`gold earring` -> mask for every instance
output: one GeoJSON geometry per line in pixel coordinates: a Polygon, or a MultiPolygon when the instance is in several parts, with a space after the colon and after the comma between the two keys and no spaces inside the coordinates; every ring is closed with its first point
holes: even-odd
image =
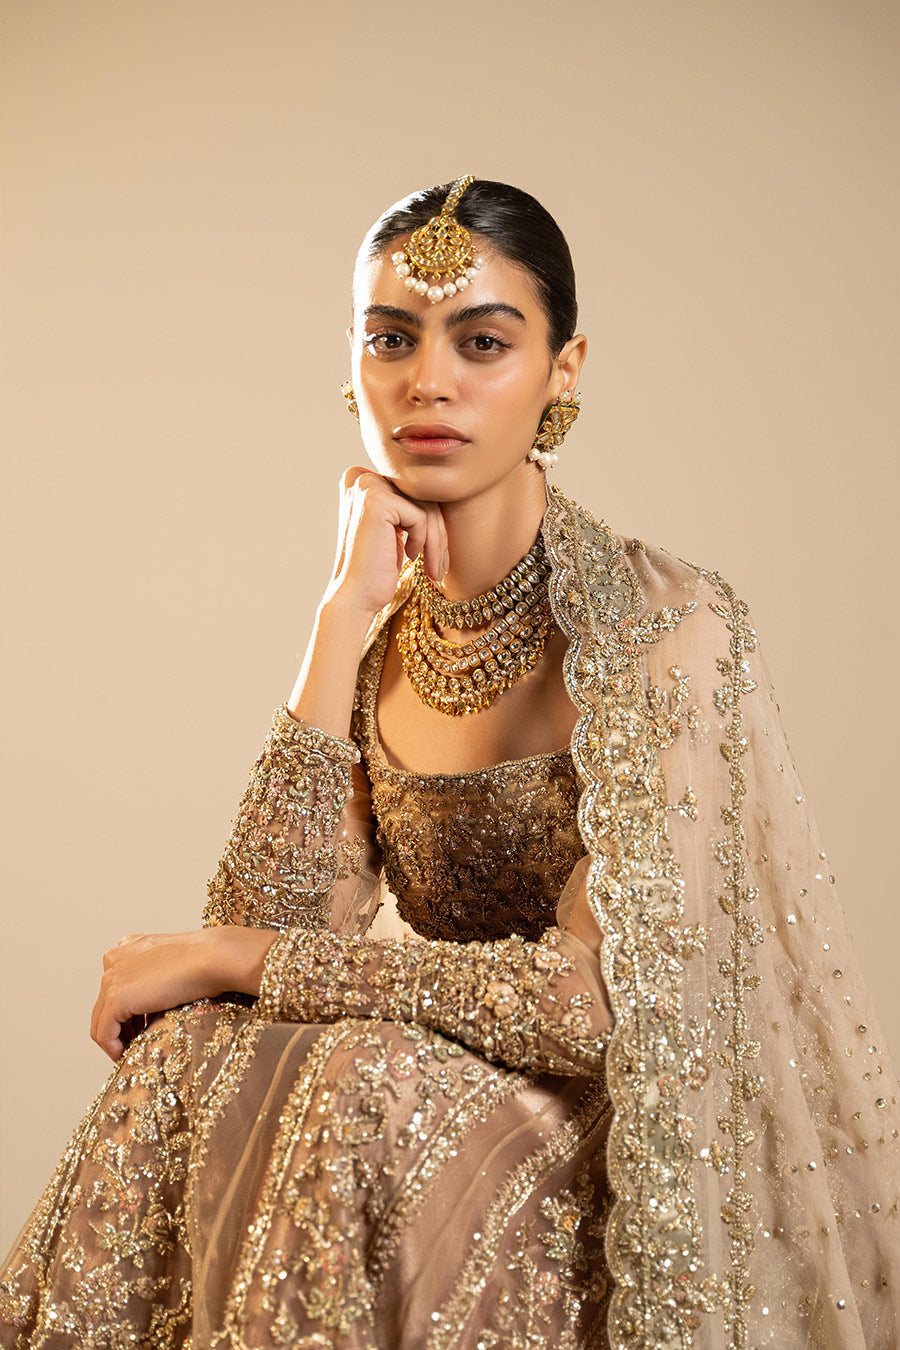
{"type": "Polygon", "coordinates": [[[527,457],[531,461],[536,462],[544,470],[556,464],[558,457],[556,450],[562,443],[566,435],[579,414],[581,393],[573,394],[565,389],[554,403],[548,406],[527,457]]]}
{"type": "Polygon", "coordinates": [[[355,418],[359,423],[359,413],[351,381],[345,381],[341,386],[341,391],[347,402],[348,410],[355,418]]]}

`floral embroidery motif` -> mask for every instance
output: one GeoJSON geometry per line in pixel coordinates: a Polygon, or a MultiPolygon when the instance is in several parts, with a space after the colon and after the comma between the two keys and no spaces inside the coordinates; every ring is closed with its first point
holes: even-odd
{"type": "Polygon", "coordinates": [[[419,774],[389,766],[377,738],[375,704],[389,631],[386,623],[362,662],[354,721],[355,735],[364,753],[387,884],[396,898],[398,915],[423,937],[461,941],[501,938],[514,932],[534,941],[556,921],[556,905],[566,880],[584,850],[577,822],[578,786],[569,748],[461,774],[419,774]]]}
{"type": "Polygon", "coordinates": [[[732,1020],[727,1040],[731,1091],[730,1110],[719,1115],[717,1126],[733,1140],[727,1149],[717,1148],[713,1161],[719,1171],[730,1171],[735,1179],[721,1208],[721,1217],[730,1229],[731,1266],[726,1330],[736,1348],[748,1345],[750,1302],[757,1289],[750,1283],[749,1261],[753,1250],[753,1197],[746,1185],[746,1150],[755,1137],[748,1121],[746,1103],[759,1096],[762,1080],[744,1062],[759,1057],[760,1041],[748,1039],[744,992],[759,987],[760,976],[752,972],[748,949],[763,942],[762,924],[747,907],[759,898],[759,889],[747,883],[742,806],[748,783],[742,761],[749,747],[743,732],[742,698],[756,689],[747,658],[756,648],[756,634],[747,621],[748,607],[718,573],[706,573],[721,601],[708,607],[723,620],[730,635],[730,656],[717,659],[716,666],[726,682],[714,691],[715,707],[730,718],[720,749],[729,766],[731,802],[721,815],[730,832],[716,842],[716,857],[725,871],[725,893],[719,896],[719,905],[734,921],[730,959],[720,962],[720,973],[731,981],[731,998],[716,1002],[716,1016],[732,1020]]]}
{"type": "Polygon", "coordinates": [[[487,1209],[462,1270],[453,1295],[433,1316],[434,1328],[426,1343],[426,1350],[448,1350],[471,1343],[465,1335],[480,1306],[491,1318],[474,1322],[472,1343],[496,1350],[607,1349],[606,1310],[612,1288],[604,1248],[609,1198],[602,1158],[612,1113],[602,1076],[589,1086],[576,1109],[545,1143],[514,1170],[487,1209]],[[591,1149],[591,1159],[580,1164],[570,1187],[548,1184],[559,1168],[579,1150],[591,1149]],[[495,1271],[502,1251],[509,1252],[503,1265],[513,1278],[492,1284],[489,1300],[483,1298],[489,1273],[495,1271]],[[540,1217],[512,1227],[525,1206],[540,1217]],[[544,1195],[535,1208],[534,1200],[544,1190],[544,1195]]]}
{"type": "MultiPolygon", "coordinates": [[[[607,1058],[608,1083],[616,1114],[610,1153],[616,1202],[610,1218],[609,1257],[617,1286],[610,1311],[610,1336],[628,1346],[686,1345],[699,1311],[714,1311],[723,1298],[715,1280],[698,1282],[702,1231],[692,1188],[692,1122],[681,1104],[687,1086],[676,1066],[689,1063],[690,1049],[681,1018],[680,966],[670,955],[675,936],[682,945],[683,881],[667,835],[665,782],[659,760],[659,739],[651,733],[654,705],[642,696],[641,645],[659,640],[695,608],[694,603],[641,616],[642,594],[616,537],[550,485],[543,532],[554,567],[550,588],[555,618],[570,640],[563,667],[570,696],[582,712],[573,735],[573,758],[587,786],[580,807],[582,834],[603,865],[594,864],[589,874],[589,896],[605,938],[600,960],[616,1017],[607,1058]],[[643,923],[635,925],[631,916],[640,911],[643,923]]],[[[696,931],[688,944],[702,949],[703,933],[696,931]]]]}
{"type": "Polygon", "coordinates": [[[264,962],[259,1001],[260,1015],[273,1020],[324,1021],[351,1016],[420,1023],[459,1041],[489,1058],[514,1069],[567,1074],[600,1070],[610,1032],[592,1019],[593,999],[580,979],[575,964],[558,948],[566,942],[563,931],[552,927],[535,943],[514,935],[505,939],[464,944],[437,940],[413,941],[378,939],[294,929],[280,935],[271,946],[264,962]]]}
{"type": "Polygon", "coordinates": [[[281,929],[302,922],[309,927],[324,927],[328,924],[330,894],[336,882],[360,865],[360,846],[356,840],[345,847],[336,835],[349,790],[351,765],[360,761],[359,750],[352,741],[331,735],[294,719],[283,705],[276,710],[262,751],[253,767],[227,846],[208,888],[209,898],[203,917],[204,925],[230,924],[281,929]]]}
{"type": "MultiPolygon", "coordinates": [[[[677,666],[671,666],[668,672],[675,682],[671,692],[652,685],[647,689],[647,700],[650,712],[648,732],[653,743],[661,749],[669,748],[684,726],[693,729],[697,724],[700,710],[687,702],[690,696],[690,677],[677,666]]],[[[684,611],[689,613],[693,606],[685,606],[684,611]]]]}
{"type": "Polygon", "coordinates": [[[0,1288],[0,1320],[10,1328],[28,1328],[28,1346],[38,1346],[64,1335],[70,1345],[104,1344],[116,1350],[129,1344],[170,1345],[191,1320],[191,1272],[183,1189],[188,1170],[192,1137],[189,1101],[185,1094],[192,1031],[202,1024],[206,1002],[186,1007],[168,1028],[160,1021],[149,1026],[130,1046],[76,1130],[23,1235],[17,1264],[8,1270],[0,1288]],[[52,1268],[52,1292],[43,1293],[52,1268]],[[97,1328],[104,1328],[103,1341],[96,1340],[97,1328]]]}

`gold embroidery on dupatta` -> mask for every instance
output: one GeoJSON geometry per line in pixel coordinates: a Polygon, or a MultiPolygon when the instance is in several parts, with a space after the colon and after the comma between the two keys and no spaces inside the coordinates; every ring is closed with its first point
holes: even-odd
{"type": "Polygon", "coordinates": [[[729,996],[716,1000],[714,1011],[721,1020],[731,1015],[731,1031],[725,1042],[729,1053],[730,1111],[717,1116],[719,1128],[733,1139],[727,1151],[735,1179],[720,1210],[723,1221],[729,1226],[731,1269],[728,1279],[730,1298],[725,1314],[729,1342],[739,1349],[748,1345],[748,1305],[756,1290],[749,1282],[749,1264],[754,1245],[751,1217],[754,1201],[746,1183],[745,1150],[756,1138],[748,1123],[746,1103],[760,1096],[762,1077],[748,1071],[745,1061],[759,1058],[760,1042],[747,1039],[747,1013],[743,991],[759,987],[760,975],[749,972],[753,962],[747,958],[746,949],[763,943],[762,923],[746,907],[759,898],[759,888],[747,885],[742,810],[747,778],[741,762],[749,747],[743,732],[742,696],[756,689],[746,655],[756,649],[756,634],[747,621],[748,607],[719,574],[699,569],[713,586],[722,603],[708,605],[724,622],[730,634],[729,656],[717,658],[716,666],[726,681],[714,691],[714,703],[723,718],[731,714],[720,749],[729,766],[731,803],[721,807],[722,818],[730,833],[717,841],[715,855],[726,873],[724,880],[725,893],[719,896],[720,908],[733,919],[730,959],[720,962],[720,973],[732,982],[729,996]]]}
{"type": "Polygon", "coordinates": [[[554,617],[569,639],[563,670],[570,698],[581,711],[572,739],[573,756],[586,784],[579,806],[579,823],[585,844],[593,856],[588,886],[591,905],[605,936],[600,961],[616,1018],[607,1058],[607,1083],[616,1114],[608,1142],[609,1176],[615,1195],[607,1237],[610,1270],[617,1283],[608,1316],[611,1345],[646,1350],[692,1346],[700,1312],[712,1312],[728,1301],[727,1283],[717,1276],[701,1277],[702,1234],[691,1173],[693,1120],[681,1101],[690,1083],[692,1051],[683,1006],[683,962],[707,940],[702,926],[684,927],[684,882],[667,831],[667,799],[653,709],[642,688],[640,648],[674,629],[696,603],[643,615],[643,595],[616,536],[548,483],[544,538],[553,566],[549,587],[554,617]]]}

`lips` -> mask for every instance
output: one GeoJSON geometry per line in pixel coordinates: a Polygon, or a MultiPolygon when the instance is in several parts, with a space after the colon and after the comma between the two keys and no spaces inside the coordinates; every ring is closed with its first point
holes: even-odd
{"type": "Polygon", "coordinates": [[[469,440],[458,429],[443,423],[426,424],[413,423],[399,427],[392,437],[411,452],[421,454],[447,454],[469,440]]]}

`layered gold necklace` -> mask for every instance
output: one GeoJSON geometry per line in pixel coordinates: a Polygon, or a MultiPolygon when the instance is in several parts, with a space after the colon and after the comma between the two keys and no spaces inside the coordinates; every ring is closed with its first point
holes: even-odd
{"type": "Polygon", "coordinates": [[[542,654],[553,624],[547,585],[550,567],[540,534],[532,548],[500,583],[480,596],[465,601],[448,601],[425,571],[421,555],[416,559],[414,591],[405,609],[397,637],[402,664],[410,683],[423,702],[448,715],[463,715],[488,707],[501,692],[509,687],[534,666],[542,654]],[[464,643],[452,643],[439,635],[434,624],[460,629],[491,624],[485,632],[464,643]]]}

